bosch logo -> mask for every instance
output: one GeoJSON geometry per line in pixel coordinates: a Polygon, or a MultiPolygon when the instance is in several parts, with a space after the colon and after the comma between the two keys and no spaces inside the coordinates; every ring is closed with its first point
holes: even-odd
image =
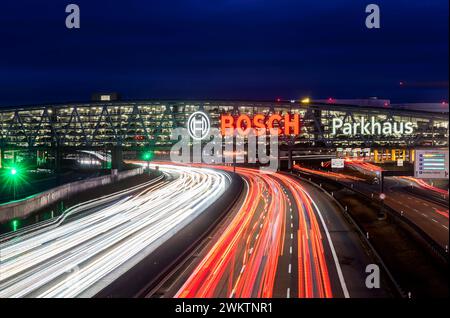
{"type": "Polygon", "coordinates": [[[210,120],[206,113],[200,111],[194,113],[189,117],[187,125],[188,131],[190,136],[195,140],[202,140],[208,136],[210,131],[211,126],[210,124],[210,120]]]}

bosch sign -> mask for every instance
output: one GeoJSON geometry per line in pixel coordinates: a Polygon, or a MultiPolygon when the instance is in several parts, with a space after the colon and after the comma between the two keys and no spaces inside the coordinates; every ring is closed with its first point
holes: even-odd
{"type": "Polygon", "coordinates": [[[279,130],[278,135],[299,135],[301,130],[300,118],[299,114],[287,114],[283,116],[279,114],[274,114],[270,116],[267,116],[263,114],[258,114],[252,117],[245,115],[241,115],[236,117],[231,115],[222,115],[220,119],[221,132],[223,136],[233,134],[235,130],[241,135],[248,135],[251,131],[256,135],[261,135],[278,127],[279,130]]]}

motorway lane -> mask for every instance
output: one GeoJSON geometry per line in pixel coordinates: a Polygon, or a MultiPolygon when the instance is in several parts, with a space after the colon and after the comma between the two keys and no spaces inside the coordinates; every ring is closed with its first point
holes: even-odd
{"type": "Polygon", "coordinates": [[[438,243],[443,247],[448,246],[449,240],[449,214],[448,206],[446,207],[440,204],[428,200],[416,195],[411,194],[405,189],[410,185],[406,180],[399,178],[386,178],[385,183],[385,187],[387,190],[386,204],[398,211],[403,212],[404,215],[418,225],[424,230],[438,243]]]}
{"type": "MultiPolygon", "coordinates": [[[[368,265],[374,263],[373,259],[369,256],[366,247],[361,246],[360,238],[356,228],[349,224],[343,215],[339,207],[334,200],[330,200],[330,196],[323,191],[318,191],[316,187],[306,182],[300,182],[305,190],[317,205],[317,209],[319,209],[326,225],[339,260],[341,269],[347,285],[347,288],[352,298],[370,298],[389,297],[392,295],[388,292],[389,287],[383,285],[381,289],[368,289],[365,285],[366,275],[365,270],[368,265]]],[[[328,262],[333,261],[329,258],[328,262]]]]}
{"type": "Polygon", "coordinates": [[[321,194],[312,198],[310,194],[320,190],[309,187],[307,192],[304,184],[294,177],[281,174],[262,174],[256,169],[236,168],[236,172],[244,178],[247,184],[247,191],[244,203],[216,240],[206,248],[201,260],[195,266],[175,295],[177,297],[234,297],[238,298],[259,297],[284,297],[318,298],[341,297],[365,297],[385,295],[384,291],[372,292],[364,287],[364,270],[370,260],[362,247],[356,232],[337,216],[341,213],[336,206],[332,207],[329,198],[321,194]],[[334,248],[334,239],[338,240],[338,248],[334,248]],[[343,271],[340,260],[345,262],[343,271]],[[323,217],[322,210],[327,210],[323,217]]]}
{"type": "Polygon", "coordinates": [[[285,213],[284,202],[279,195],[270,196],[269,193],[275,192],[279,193],[282,189],[270,187],[272,180],[265,180],[256,176],[251,172],[238,170],[246,177],[248,191],[242,208],[226,229],[217,243],[213,246],[208,255],[194,271],[194,273],[177,296],[182,297],[271,297],[273,283],[275,278],[275,273],[272,269],[277,261],[277,256],[280,252],[284,234],[283,214],[285,213]],[[280,206],[280,209],[275,209],[275,206],[280,206]],[[263,283],[266,288],[260,288],[263,283]]]}
{"type": "MultiPolygon", "coordinates": [[[[436,186],[429,184],[424,180],[411,177],[396,177],[394,178],[399,179],[407,184],[415,188],[423,191],[427,194],[431,193],[436,195],[443,199],[448,201],[449,197],[448,187],[447,190],[445,190],[436,186]]],[[[448,186],[448,181],[447,183],[447,188],[448,186]]]]}
{"type": "Polygon", "coordinates": [[[135,195],[130,196],[102,209],[96,209],[90,213],[83,211],[83,216],[70,218],[58,224],[27,233],[17,238],[4,242],[0,246],[0,297],[64,297],[91,296],[108,282],[103,278],[116,272],[120,275],[125,270],[130,260],[141,256],[140,252],[144,250],[148,252],[150,247],[155,249],[180,229],[193,220],[224,193],[229,184],[229,177],[226,173],[205,169],[159,165],[159,169],[167,176],[166,181],[152,186],[135,195]]]}
{"type": "MultiPolygon", "coordinates": [[[[444,206],[426,199],[420,196],[412,194],[406,188],[411,186],[411,182],[407,180],[400,178],[385,177],[385,191],[386,196],[385,203],[387,205],[399,213],[403,212],[403,216],[413,222],[428,234],[437,243],[445,248],[449,242],[449,230],[448,205],[444,206]]],[[[308,174],[319,174],[324,177],[349,185],[353,184],[354,188],[364,193],[369,196],[373,194],[375,199],[378,200],[379,190],[379,185],[368,184],[365,180],[355,180],[353,176],[349,176],[342,174],[338,177],[334,172],[317,171],[296,166],[296,169],[308,174]]]]}
{"type": "MultiPolygon", "coordinates": [[[[448,208],[440,204],[431,201],[417,195],[412,194],[405,189],[411,184],[404,179],[398,178],[385,177],[385,193],[386,195],[385,204],[404,216],[414,223],[427,233],[434,241],[443,247],[448,246],[449,240],[449,227],[448,208]]],[[[369,195],[373,192],[376,198],[379,192],[379,186],[365,183],[359,183],[354,185],[356,189],[360,190],[369,195]]]]}

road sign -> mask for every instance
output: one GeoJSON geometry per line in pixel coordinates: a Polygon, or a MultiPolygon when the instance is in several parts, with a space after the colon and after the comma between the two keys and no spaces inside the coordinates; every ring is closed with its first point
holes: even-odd
{"type": "Polygon", "coordinates": [[[345,160],[343,159],[332,159],[331,162],[331,167],[335,169],[343,169],[345,166],[345,160]]]}
{"type": "Polygon", "coordinates": [[[422,179],[449,179],[449,155],[448,150],[416,150],[415,165],[415,177],[422,179]]]}

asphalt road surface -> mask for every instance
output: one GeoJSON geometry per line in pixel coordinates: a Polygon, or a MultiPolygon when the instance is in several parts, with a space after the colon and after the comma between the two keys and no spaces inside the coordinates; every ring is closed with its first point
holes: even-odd
{"type": "Polygon", "coordinates": [[[356,297],[384,297],[388,293],[383,289],[368,289],[365,285],[365,267],[373,262],[362,245],[355,229],[348,225],[332,199],[320,190],[292,176],[283,174],[262,174],[257,169],[237,168],[236,172],[246,180],[245,198],[227,223],[223,225],[211,242],[199,254],[198,260],[189,266],[166,292],[166,297],[227,297],[246,298],[250,297],[311,298],[356,297]]]}
{"type": "MultiPolygon", "coordinates": [[[[443,190],[432,187],[426,187],[416,179],[412,178],[390,177],[385,177],[384,192],[386,196],[385,200],[385,204],[404,216],[422,229],[437,243],[444,248],[448,246],[449,242],[449,206],[431,199],[437,195],[445,196],[445,194],[437,192],[443,190]],[[413,192],[409,191],[411,187],[415,188],[420,191],[413,192]],[[429,192],[429,198],[425,195],[429,192]]],[[[340,173],[313,170],[301,167],[296,168],[305,173],[319,175],[345,184],[349,186],[353,185],[354,189],[360,191],[375,200],[379,200],[380,188],[379,184],[372,184],[362,179],[340,173]]]]}

